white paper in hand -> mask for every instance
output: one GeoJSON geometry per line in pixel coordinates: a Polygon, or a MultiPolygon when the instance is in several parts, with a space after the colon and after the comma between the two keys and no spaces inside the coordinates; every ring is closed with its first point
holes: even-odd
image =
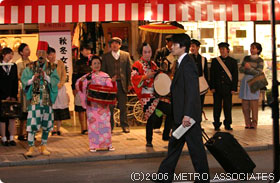
{"type": "Polygon", "coordinates": [[[192,127],[195,123],[195,122],[191,117],[190,121],[191,125],[187,127],[183,127],[182,123],[172,134],[173,136],[174,137],[177,139],[179,139],[192,127]]]}

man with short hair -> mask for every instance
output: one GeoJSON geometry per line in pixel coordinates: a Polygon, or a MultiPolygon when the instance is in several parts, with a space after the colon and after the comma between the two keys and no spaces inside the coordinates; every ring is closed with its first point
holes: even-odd
{"type": "Polygon", "coordinates": [[[154,57],[154,61],[155,61],[158,67],[162,69],[170,72],[173,65],[175,61],[175,59],[171,53],[171,48],[173,43],[171,37],[172,39],[172,35],[167,35],[165,38],[165,40],[166,46],[165,46],[161,48],[157,49],[154,57]],[[167,67],[168,65],[169,67],[169,68],[167,67]]]}
{"type": "MultiPolygon", "coordinates": [[[[127,52],[120,50],[121,44],[122,46],[122,42],[121,38],[117,37],[113,37],[109,42],[109,44],[111,51],[110,51],[106,53],[102,56],[102,65],[101,70],[107,73],[108,73],[111,78],[115,76],[116,76],[117,88],[118,86],[117,96],[118,106],[120,110],[120,124],[122,128],[123,132],[128,133],[130,132],[128,123],[127,122],[127,108],[126,110],[127,97],[128,89],[131,84],[130,78],[131,76],[131,63],[130,54],[127,52]]],[[[114,105],[110,105],[111,117],[111,127],[113,131],[114,125],[114,121],[113,117],[114,105]]]]}
{"type": "Polygon", "coordinates": [[[210,178],[207,158],[202,139],[201,122],[201,114],[200,97],[197,68],[195,63],[188,53],[190,46],[190,37],[186,34],[176,34],[172,36],[173,45],[172,48],[172,54],[179,57],[178,58],[177,68],[174,75],[171,86],[171,102],[174,121],[173,130],[174,131],[181,125],[185,127],[191,126],[191,118],[196,122],[194,124],[179,140],[172,136],[168,145],[168,155],[162,162],[157,173],[164,175],[164,179],[154,181],[165,182],[172,182],[176,166],[185,143],[187,143],[188,149],[196,172],[200,176],[194,181],[199,182],[209,182],[210,178]]]}
{"type": "Polygon", "coordinates": [[[46,155],[46,156],[51,154],[46,148],[49,133],[53,128],[53,124],[54,118],[53,114],[52,105],[55,101],[58,93],[58,89],[59,77],[57,73],[56,66],[46,61],[47,55],[48,43],[44,41],[39,41],[36,56],[37,54],[38,60],[34,62],[29,64],[23,71],[21,78],[23,88],[26,93],[26,98],[31,101],[28,106],[27,127],[26,131],[28,132],[28,145],[30,146],[29,150],[24,154],[27,156],[34,156],[34,141],[35,133],[42,128],[42,137],[40,149],[41,154],[46,155]]]}
{"type": "Polygon", "coordinates": [[[218,44],[221,56],[212,59],[210,73],[210,88],[213,93],[214,104],[214,108],[213,112],[214,120],[213,124],[216,131],[219,131],[221,125],[220,118],[222,107],[223,105],[224,114],[225,118],[224,123],[223,121],[226,130],[232,130],[231,123],[232,125],[232,94],[237,93],[238,75],[238,71],[237,60],[229,56],[229,44],[225,42],[222,42],[218,44]]]}

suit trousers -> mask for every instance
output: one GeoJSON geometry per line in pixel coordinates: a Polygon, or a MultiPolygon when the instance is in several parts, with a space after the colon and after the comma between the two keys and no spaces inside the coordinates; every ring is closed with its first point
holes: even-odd
{"type": "Polygon", "coordinates": [[[216,92],[213,94],[214,100],[214,108],[213,112],[214,118],[214,125],[220,123],[220,119],[222,107],[223,106],[225,121],[224,119],[224,124],[225,126],[233,124],[232,123],[232,94],[230,93],[220,93],[216,92]]]}
{"type": "MultiPolygon", "coordinates": [[[[159,182],[170,183],[171,183],[174,177],[174,172],[178,161],[185,143],[186,142],[188,147],[189,153],[196,173],[199,173],[199,180],[195,180],[195,182],[209,182],[210,179],[208,163],[206,154],[203,143],[200,123],[196,123],[178,140],[176,139],[172,136],[169,142],[168,147],[168,152],[167,156],[162,162],[159,168],[158,173],[161,174],[168,175],[165,180],[159,182]]],[[[176,128],[172,129],[175,130],[176,128]]]]}
{"type": "MultiPolygon", "coordinates": [[[[164,125],[163,138],[166,139],[170,136],[169,135],[171,128],[172,123],[171,108],[171,104],[165,102],[159,101],[159,102],[156,108],[157,109],[161,110],[166,116],[166,119],[164,125]]],[[[146,141],[151,143],[152,142],[153,130],[153,124],[155,117],[155,112],[153,112],[153,113],[149,118],[147,121],[146,128],[146,141]]]]}
{"type": "Polygon", "coordinates": [[[245,123],[246,127],[257,127],[258,117],[258,100],[242,100],[242,109],[245,121],[245,123]],[[252,112],[252,118],[251,115],[251,110],[252,112]]]}
{"type": "MultiPolygon", "coordinates": [[[[120,110],[120,124],[122,128],[127,127],[129,126],[127,122],[127,109],[126,105],[127,101],[127,93],[124,92],[122,86],[121,81],[117,80],[117,89],[118,87],[117,96],[118,107],[120,110]]],[[[111,118],[110,123],[111,121],[111,127],[113,131],[114,125],[114,121],[113,117],[115,105],[110,105],[111,118]]]]}

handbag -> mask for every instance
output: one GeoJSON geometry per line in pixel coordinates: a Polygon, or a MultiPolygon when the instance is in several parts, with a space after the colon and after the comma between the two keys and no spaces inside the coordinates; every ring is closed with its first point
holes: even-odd
{"type": "Polygon", "coordinates": [[[247,82],[249,86],[252,93],[254,93],[262,88],[263,88],[268,85],[268,83],[264,73],[262,71],[262,73],[255,75],[251,80],[250,78],[247,82]]]}
{"type": "Polygon", "coordinates": [[[209,86],[204,76],[204,71],[203,73],[204,69],[205,60],[203,56],[202,59],[202,76],[199,77],[199,83],[200,95],[203,95],[207,93],[209,88],[209,86]]]}
{"type": "Polygon", "coordinates": [[[12,119],[16,118],[20,118],[21,116],[22,110],[21,105],[22,104],[17,101],[3,100],[1,102],[1,116],[4,118],[12,119]]]}

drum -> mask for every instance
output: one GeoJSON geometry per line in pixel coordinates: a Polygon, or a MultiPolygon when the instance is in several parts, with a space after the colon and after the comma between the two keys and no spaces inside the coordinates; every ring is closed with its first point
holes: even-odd
{"type": "Polygon", "coordinates": [[[21,105],[22,104],[17,101],[2,100],[1,103],[1,117],[9,119],[12,119],[21,117],[22,110],[21,105]]]}
{"type": "Polygon", "coordinates": [[[115,104],[116,102],[116,100],[117,88],[113,87],[99,85],[91,84],[88,86],[87,101],[94,102],[101,104],[115,104]]]}
{"type": "Polygon", "coordinates": [[[171,80],[169,76],[167,74],[163,73],[160,73],[156,75],[154,81],[154,88],[156,93],[161,96],[165,96],[169,94],[170,92],[171,80]]]}

